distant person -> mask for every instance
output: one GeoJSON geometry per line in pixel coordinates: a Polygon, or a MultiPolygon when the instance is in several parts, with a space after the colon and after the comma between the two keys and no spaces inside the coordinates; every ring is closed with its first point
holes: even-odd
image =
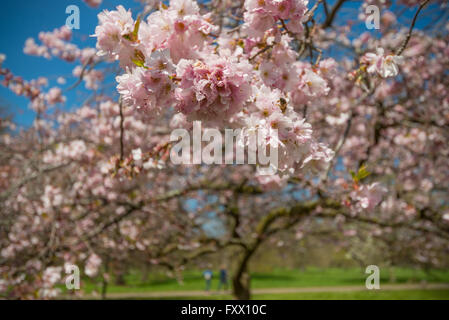
{"type": "Polygon", "coordinates": [[[205,289],[207,291],[209,291],[211,286],[211,281],[213,276],[213,272],[209,269],[208,269],[204,271],[203,274],[205,281],[206,286],[205,289]]]}
{"type": "Polygon", "coordinates": [[[228,290],[228,280],[227,271],[225,267],[223,265],[220,269],[219,274],[219,282],[218,291],[221,290],[222,286],[225,291],[228,290]]]}

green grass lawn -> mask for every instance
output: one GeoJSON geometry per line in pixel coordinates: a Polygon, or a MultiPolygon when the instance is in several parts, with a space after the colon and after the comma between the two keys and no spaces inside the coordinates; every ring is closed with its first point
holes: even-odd
{"type": "MultiPolygon", "coordinates": [[[[338,293],[334,292],[312,293],[299,293],[277,294],[257,294],[253,295],[252,299],[259,300],[449,300],[449,291],[445,290],[406,290],[384,291],[380,290],[378,291],[368,291],[346,292],[338,293]]],[[[234,298],[230,295],[221,295],[213,294],[208,296],[188,297],[173,297],[169,298],[165,297],[161,298],[143,298],[149,300],[230,300],[234,298]]],[[[135,299],[143,299],[137,297],[135,299]]]]}
{"type": "Polygon", "coordinates": [[[381,290],[375,290],[371,291],[361,291],[337,293],[333,292],[313,293],[275,294],[277,295],[255,295],[253,299],[260,299],[271,300],[275,299],[286,300],[380,300],[449,300],[449,291],[445,290],[399,290],[395,291],[381,290]]]}
{"type": "MultiPolygon", "coordinates": [[[[309,287],[363,285],[367,276],[358,268],[345,269],[331,268],[323,269],[313,268],[302,270],[276,269],[269,273],[252,273],[252,288],[294,288],[309,287]]],[[[126,286],[119,286],[112,283],[108,286],[108,292],[126,292],[175,291],[204,290],[204,282],[201,271],[185,271],[183,284],[179,284],[176,280],[162,273],[151,274],[146,282],[142,282],[142,277],[139,271],[132,271],[126,277],[126,286]]],[[[268,299],[273,298],[280,299],[303,299],[312,297],[318,299],[394,299],[399,296],[405,296],[399,291],[381,291],[372,292],[334,293],[325,294],[321,293],[314,293],[254,296],[255,299],[268,299]]],[[[396,283],[418,283],[424,281],[431,283],[449,283],[449,271],[433,270],[430,274],[418,269],[402,268],[392,268],[396,279],[396,283]]],[[[415,291],[409,289],[410,299],[432,299],[432,294],[440,296],[444,294],[449,295],[439,290],[415,291]]],[[[89,293],[95,290],[100,291],[99,281],[85,280],[82,285],[85,292],[89,293]]],[[[381,285],[389,282],[389,269],[381,269],[381,285]]],[[[218,276],[216,272],[212,285],[213,290],[218,284],[218,276]]],[[[221,298],[211,294],[210,298],[221,298]]]]}

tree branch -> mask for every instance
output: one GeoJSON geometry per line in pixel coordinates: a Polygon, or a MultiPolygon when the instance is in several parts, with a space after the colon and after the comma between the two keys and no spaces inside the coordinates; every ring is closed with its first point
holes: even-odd
{"type": "Polygon", "coordinates": [[[338,0],[338,1],[332,9],[328,16],[327,16],[325,21],[322,26],[323,29],[327,28],[332,26],[333,21],[336,15],[336,14],[345,1],[348,1],[346,0],[338,0]]]}
{"type": "Polygon", "coordinates": [[[415,14],[411,24],[407,35],[404,41],[399,49],[397,50],[396,55],[401,55],[402,53],[405,49],[411,37],[414,26],[416,22],[418,16],[420,12],[427,4],[430,0],[426,0],[422,2],[419,7],[415,14]]]}

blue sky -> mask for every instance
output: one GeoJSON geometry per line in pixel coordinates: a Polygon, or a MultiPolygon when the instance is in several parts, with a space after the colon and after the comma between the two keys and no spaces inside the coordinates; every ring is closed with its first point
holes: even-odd
{"type": "MultiPolygon", "coordinates": [[[[4,66],[12,71],[15,75],[19,75],[28,81],[43,75],[49,79],[49,87],[56,85],[57,76],[68,76],[65,88],[77,81],[71,75],[74,65],[55,58],[50,60],[40,57],[28,56],[22,53],[25,41],[29,37],[37,38],[39,31],[50,31],[65,24],[67,16],[65,10],[68,5],[75,4],[80,8],[80,30],[73,30],[73,42],[81,48],[95,46],[95,39],[89,37],[94,31],[97,21],[97,14],[104,9],[113,9],[121,3],[125,8],[131,8],[134,14],[140,7],[140,3],[133,0],[104,0],[101,6],[95,9],[88,7],[82,0],[22,0],[18,1],[2,1],[0,13],[0,26],[2,33],[0,40],[0,53],[6,54],[7,58],[4,66]]],[[[13,115],[15,122],[22,126],[27,126],[31,124],[35,115],[28,107],[28,100],[22,97],[18,97],[2,86],[0,86],[0,104],[6,107],[9,113],[13,115]]],[[[80,84],[77,88],[66,93],[67,99],[66,109],[70,109],[79,106],[81,102],[85,100],[87,93],[80,84]]],[[[355,13],[362,2],[351,1],[343,5],[342,12],[344,19],[357,20],[355,13]]],[[[413,8],[406,13],[405,18],[409,19],[417,8],[413,8]]],[[[418,19],[417,28],[427,21],[418,19]]],[[[353,29],[361,28],[364,24],[359,22],[353,29]]],[[[322,9],[320,5],[317,15],[322,16],[322,9]]],[[[330,7],[335,1],[328,1],[330,7]]],[[[375,33],[379,31],[371,30],[375,33]]]]}
{"type": "MultiPolygon", "coordinates": [[[[90,8],[82,0],[23,0],[19,1],[2,1],[0,13],[0,26],[2,33],[0,40],[0,53],[4,53],[7,57],[4,66],[12,71],[15,75],[19,75],[28,81],[45,75],[49,80],[49,86],[56,85],[57,76],[68,76],[66,88],[76,81],[71,75],[75,63],[68,63],[55,58],[48,60],[44,58],[25,55],[23,51],[24,44],[27,38],[32,37],[37,40],[37,36],[40,31],[50,31],[64,25],[68,14],[64,13],[67,6],[73,4],[78,6],[80,10],[80,30],[73,30],[73,42],[81,48],[89,46],[95,47],[95,39],[89,37],[94,31],[97,21],[97,14],[104,9],[112,9],[121,4],[128,8],[135,9],[139,8],[139,3],[132,0],[104,0],[99,8],[90,8]]],[[[16,96],[4,87],[0,85],[0,104],[7,107],[9,113],[14,115],[14,120],[20,125],[28,126],[34,120],[34,113],[28,109],[28,102],[26,98],[16,96]]],[[[78,105],[82,101],[86,93],[80,84],[77,88],[67,93],[67,108],[72,108],[78,105]]]]}

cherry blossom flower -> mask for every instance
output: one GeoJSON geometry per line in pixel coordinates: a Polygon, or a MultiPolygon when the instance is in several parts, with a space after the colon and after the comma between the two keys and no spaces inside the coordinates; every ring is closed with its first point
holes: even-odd
{"type": "Polygon", "coordinates": [[[106,56],[117,61],[119,59],[122,65],[126,66],[131,64],[130,58],[134,55],[134,49],[132,45],[126,45],[127,40],[124,36],[131,34],[134,29],[134,22],[130,10],[126,11],[124,7],[120,5],[116,10],[110,11],[106,10],[98,15],[99,25],[96,27],[94,37],[97,37],[97,43],[98,55],[102,56],[106,56]]]}
{"type": "Polygon", "coordinates": [[[62,90],[61,89],[57,87],[52,87],[46,95],[45,98],[48,104],[51,105],[58,103],[63,103],[67,100],[66,99],[62,94],[62,90]]]}
{"type": "Polygon", "coordinates": [[[3,63],[6,59],[6,55],[5,54],[1,54],[0,52],[0,67],[1,67],[3,63]]]}
{"type": "Polygon", "coordinates": [[[142,158],[142,152],[140,148],[139,148],[132,150],[132,156],[134,161],[140,161],[142,158]]]}
{"type": "Polygon", "coordinates": [[[355,203],[354,208],[355,212],[360,212],[365,210],[368,211],[373,210],[377,204],[379,204],[387,190],[380,183],[376,182],[369,185],[363,185],[358,187],[351,193],[351,197],[355,203]]]}
{"type": "Polygon", "coordinates": [[[372,53],[366,53],[362,58],[362,62],[368,64],[367,72],[372,73],[378,73],[381,77],[385,78],[389,77],[393,77],[397,75],[399,71],[398,65],[403,63],[403,56],[397,56],[393,54],[385,55],[383,48],[378,48],[376,54],[372,53]]]}
{"type": "Polygon", "coordinates": [[[442,217],[443,219],[446,223],[449,223],[449,213],[445,213],[445,215],[444,213],[442,217]]]}
{"type": "Polygon", "coordinates": [[[312,171],[313,172],[322,172],[326,169],[329,162],[333,159],[334,155],[334,151],[330,149],[325,145],[321,143],[312,143],[311,146],[310,153],[304,160],[301,167],[312,171]]]}
{"type": "Polygon", "coordinates": [[[98,272],[101,265],[102,261],[100,257],[94,253],[92,253],[88,258],[85,267],[85,273],[90,277],[94,277],[98,272]]]}
{"type": "Polygon", "coordinates": [[[44,270],[42,278],[43,284],[42,288],[39,291],[39,295],[44,298],[53,298],[57,296],[60,292],[60,289],[54,288],[53,287],[55,284],[61,280],[61,275],[62,267],[48,267],[44,270]]]}
{"type": "Polygon", "coordinates": [[[102,0],[83,0],[86,4],[90,6],[95,8],[99,6],[102,2],[102,0]]]}

